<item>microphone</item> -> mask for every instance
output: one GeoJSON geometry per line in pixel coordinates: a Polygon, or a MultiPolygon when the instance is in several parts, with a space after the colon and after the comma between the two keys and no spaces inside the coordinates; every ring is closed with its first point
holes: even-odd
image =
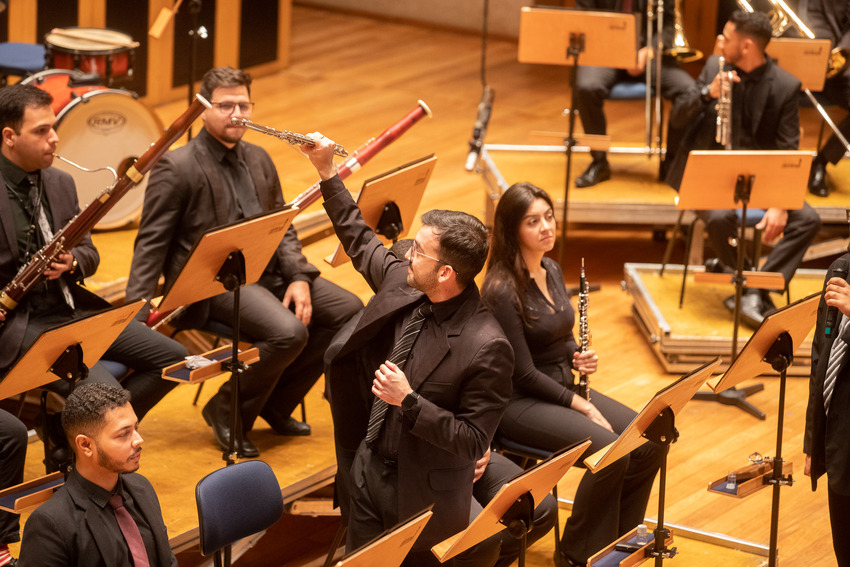
{"type": "Polygon", "coordinates": [[[477,163],[486,133],[492,109],[495,93],[493,89],[489,86],[484,86],[481,100],[478,106],[478,112],[473,132],[473,138],[469,143],[470,149],[465,166],[466,171],[471,172],[477,163]]]}
{"type": "MultiPolygon", "coordinates": [[[[824,331],[826,336],[831,336],[834,329],[839,318],[839,312],[838,308],[834,306],[829,306],[827,313],[824,331]]],[[[838,277],[844,279],[846,282],[850,269],[850,262],[848,262],[847,258],[842,257],[836,261],[833,268],[831,277],[838,277]]]]}

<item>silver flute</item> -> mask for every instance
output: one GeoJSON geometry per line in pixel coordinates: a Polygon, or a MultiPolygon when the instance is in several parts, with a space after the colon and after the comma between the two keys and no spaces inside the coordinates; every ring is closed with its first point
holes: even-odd
{"type": "Polygon", "coordinates": [[[718,61],[719,65],[720,85],[720,92],[716,107],[717,114],[716,121],[716,134],[715,138],[716,142],[724,146],[725,149],[731,149],[732,143],[731,127],[732,107],[732,72],[725,69],[725,58],[721,55],[718,61]]]}
{"type": "MultiPolygon", "coordinates": [[[[273,128],[256,124],[246,118],[231,117],[231,123],[238,126],[242,126],[255,131],[275,137],[292,145],[315,145],[315,141],[311,138],[307,136],[289,131],[280,131],[273,128]]],[[[333,151],[334,154],[341,157],[348,157],[348,152],[339,144],[334,144],[333,151]]]]}

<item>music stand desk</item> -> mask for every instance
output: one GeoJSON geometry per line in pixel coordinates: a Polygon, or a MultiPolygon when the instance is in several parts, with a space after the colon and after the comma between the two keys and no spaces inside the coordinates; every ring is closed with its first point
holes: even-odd
{"type": "Polygon", "coordinates": [[[523,63],[571,65],[568,55],[571,34],[582,34],[588,38],[581,56],[581,65],[629,69],[637,66],[636,27],[636,18],[634,14],[554,8],[523,7],[521,13],[518,60],[523,63]]]}
{"type": "Polygon", "coordinates": [[[810,295],[778,310],[765,317],[764,321],[750,338],[738,356],[723,375],[714,384],[708,383],[717,394],[746,380],[754,378],[770,370],[771,365],[763,359],[780,334],[787,331],[793,340],[793,353],[797,350],[815,324],[820,292],[810,295]]]}
{"type": "Polygon", "coordinates": [[[505,514],[522,495],[530,492],[535,506],[539,504],[579,458],[590,444],[590,440],[586,440],[562,453],[545,460],[506,483],[466,529],[432,547],[432,552],[441,562],[445,562],[478,543],[500,532],[506,527],[501,521],[505,514]]]}
{"type": "Polygon", "coordinates": [[[296,208],[286,208],[262,214],[224,226],[212,229],[206,233],[199,239],[174,283],[156,307],[161,311],[167,311],[224,293],[223,284],[215,278],[228,255],[237,251],[242,252],[245,259],[245,267],[246,285],[258,280],[278,246],[295,215],[300,211],[296,208]]]}
{"type": "Polygon", "coordinates": [[[53,382],[60,378],[50,370],[66,349],[75,345],[80,345],[85,366],[91,368],[103,355],[145,303],[144,299],[123,306],[112,308],[88,317],[68,322],[42,332],[29,349],[23,354],[0,382],[0,399],[4,399],[53,382]]]}
{"type": "Polygon", "coordinates": [[[595,473],[644,444],[647,440],[642,436],[663,410],[669,407],[673,411],[674,415],[678,414],[681,410],[720,364],[720,357],[694,370],[659,391],[654,395],[623,432],[616,441],[585,459],[584,463],[591,472],[595,473]]]}
{"type": "Polygon", "coordinates": [[[356,550],[344,556],[336,563],[336,567],[371,567],[378,565],[385,567],[398,567],[402,563],[433,514],[429,508],[356,550]]]}
{"type": "Polygon", "coordinates": [[[811,152],[792,150],[787,151],[725,150],[694,150],[689,154],[676,205],[678,209],[704,210],[741,208],[735,200],[735,189],[739,175],[755,177],[747,208],[766,209],[770,208],[799,209],[804,205],[812,156],[811,152]]]}
{"type": "MultiPolygon", "coordinates": [[[[425,190],[436,165],[437,157],[431,154],[369,179],[365,181],[361,190],[355,199],[365,223],[376,231],[386,205],[394,202],[399,210],[402,226],[398,236],[405,236],[414,222],[416,213],[425,190]]],[[[340,243],[334,252],[324,260],[335,268],[350,260],[340,243]]],[[[387,238],[377,235],[383,242],[390,242],[387,238]]]]}
{"type": "Polygon", "coordinates": [[[775,60],[779,66],[793,75],[802,83],[802,89],[808,89],[815,92],[823,90],[832,43],[830,39],[786,38],[772,38],[765,51],[775,60]]]}

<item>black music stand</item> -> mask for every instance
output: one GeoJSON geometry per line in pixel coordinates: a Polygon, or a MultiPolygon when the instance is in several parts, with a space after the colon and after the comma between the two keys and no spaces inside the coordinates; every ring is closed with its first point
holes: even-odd
{"type": "Polygon", "coordinates": [[[767,316],[763,322],[751,337],[738,357],[720,379],[712,387],[714,391],[719,393],[743,381],[756,377],[771,368],[780,373],[780,387],[777,429],[776,450],[773,460],[773,473],[769,478],[765,477],[764,482],[773,486],[769,551],[769,567],[775,567],[777,560],[777,554],[780,487],[793,484],[793,476],[783,474],[782,446],[784,419],[786,380],[786,372],[792,361],[794,353],[800,346],[816,322],[820,292],[810,295],[767,316]]]}
{"type": "Polygon", "coordinates": [[[590,440],[585,440],[556,454],[521,473],[504,485],[466,529],[433,546],[432,551],[441,563],[449,560],[462,552],[507,528],[512,536],[521,541],[519,560],[519,567],[525,567],[526,536],[533,523],[533,514],[536,507],[547,495],[585,451],[590,444],[590,440]]]}
{"type": "MultiPolygon", "coordinates": [[[[395,243],[399,238],[405,236],[414,222],[416,213],[438,158],[432,154],[408,163],[369,179],[365,181],[355,200],[365,223],[372,228],[385,244],[389,242],[395,243]]],[[[340,243],[333,253],[324,260],[335,268],[350,260],[340,243]]]]}
{"type": "Polygon", "coordinates": [[[262,274],[289,226],[298,209],[285,207],[278,210],[261,214],[221,227],[211,229],[199,239],[174,283],[156,307],[163,312],[209,298],[229,290],[234,294],[232,354],[228,369],[233,383],[233,393],[231,397],[231,425],[229,447],[222,457],[227,465],[235,463],[236,437],[241,442],[241,419],[238,401],[240,378],[247,366],[239,358],[238,346],[240,339],[239,312],[241,287],[257,281],[262,274]]]}
{"type": "Polygon", "coordinates": [[[584,65],[627,69],[635,67],[637,59],[636,38],[636,19],[634,14],[582,11],[553,8],[535,8],[523,7],[521,13],[518,61],[525,63],[538,63],[570,66],[570,86],[571,96],[568,131],[564,141],[566,157],[566,174],[561,225],[561,241],[559,249],[559,263],[564,264],[566,245],[568,200],[571,177],[573,147],[577,144],[574,136],[576,108],[576,75],[580,54],[584,65]]]}
{"type": "Polygon", "coordinates": [[[335,563],[336,567],[371,567],[378,565],[385,567],[398,567],[402,563],[433,514],[430,505],[426,510],[399,524],[373,540],[357,549],[345,555],[335,563]]]}
{"type": "Polygon", "coordinates": [[[655,566],[661,567],[664,558],[672,558],[676,553],[676,548],[666,548],[670,537],[670,530],[664,527],[664,510],[665,506],[667,458],[670,444],[678,440],[678,432],[675,428],[675,417],[720,364],[721,358],[717,357],[712,361],[702,365],[656,393],[621,434],[616,441],[584,460],[585,465],[594,474],[648,441],[654,442],[662,447],[662,460],[660,468],[658,513],[657,527],[654,531],[654,544],[643,551],[645,558],[655,557],[655,566]]]}
{"type": "MultiPolygon", "coordinates": [[[[697,281],[720,283],[732,282],[735,286],[735,305],[733,315],[733,335],[730,361],[734,362],[737,356],[741,298],[744,286],[762,289],[783,289],[787,284],[780,274],[776,274],[780,279],[776,280],[767,273],[755,274],[744,271],[744,256],[743,245],[749,207],[761,208],[799,209],[803,207],[812,157],[809,151],[770,151],[724,150],[718,151],[696,150],[690,152],[677,199],[677,208],[702,210],[723,209],[742,209],[737,248],[737,263],[734,275],[724,274],[701,274],[697,281]]],[[[693,399],[717,402],[738,407],[760,419],[765,419],[765,414],[746,400],[746,396],[764,389],[759,383],[740,390],[731,389],[722,393],[700,392],[693,399]]]]}

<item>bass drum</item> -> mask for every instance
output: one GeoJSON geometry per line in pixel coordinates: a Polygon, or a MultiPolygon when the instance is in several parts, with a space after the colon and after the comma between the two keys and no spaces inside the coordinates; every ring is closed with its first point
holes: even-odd
{"type": "MultiPolygon", "coordinates": [[[[127,170],[164,132],[161,120],[149,109],[127,91],[110,89],[101,89],[85,93],[74,98],[58,113],[56,130],[59,137],[57,154],[86,168],[112,166],[120,178],[127,170]]],[[[148,175],[114,205],[95,227],[102,230],[122,228],[137,221],[140,217],[148,175]]],[[[112,175],[108,171],[92,173],[82,171],[60,160],[54,160],[55,167],[71,174],[74,179],[81,208],[84,208],[114,182],[112,175]]]]}

